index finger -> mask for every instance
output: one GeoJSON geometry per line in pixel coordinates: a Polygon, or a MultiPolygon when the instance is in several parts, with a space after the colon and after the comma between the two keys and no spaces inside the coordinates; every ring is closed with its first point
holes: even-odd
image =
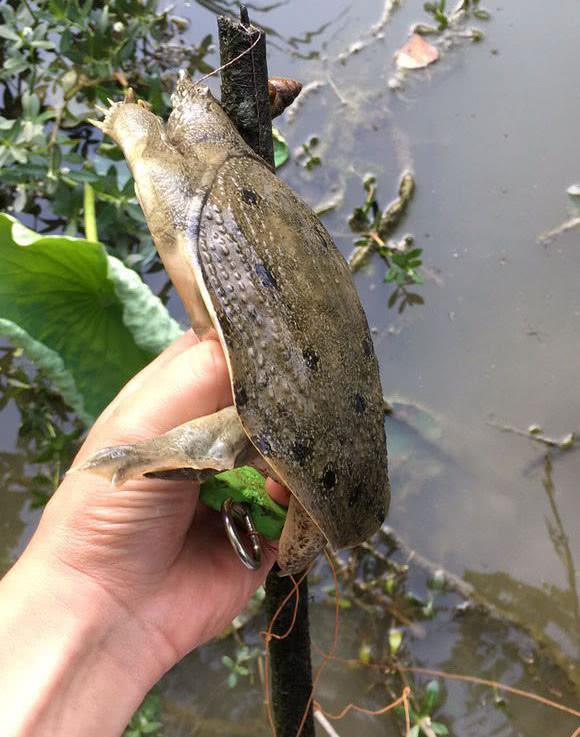
{"type": "Polygon", "coordinates": [[[168,361],[162,353],[159,362],[151,364],[138,374],[112,402],[95,423],[75,460],[75,464],[81,462],[92,453],[105,446],[137,442],[160,435],[177,426],[197,417],[208,415],[232,404],[231,388],[226,362],[220,344],[214,340],[208,340],[198,343],[185,343],[184,350],[173,351],[168,361]]]}

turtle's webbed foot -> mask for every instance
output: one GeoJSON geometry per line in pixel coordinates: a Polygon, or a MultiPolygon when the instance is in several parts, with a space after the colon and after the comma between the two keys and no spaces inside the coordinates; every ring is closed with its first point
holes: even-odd
{"type": "Polygon", "coordinates": [[[71,468],[69,472],[80,471],[90,471],[106,478],[114,485],[118,487],[129,480],[143,477],[145,474],[149,474],[169,468],[173,469],[184,465],[183,458],[172,458],[163,452],[162,448],[151,448],[147,442],[139,444],[114,446],[104,448],[96,452],[83,464],[71,468]]]}
{"type": "Polygon", "coordinates": [[[99,450],[81,465],[73,467],[70,471],[91,471],[107,478],[118,487],[130,479],[140,478],[146,475],[168,478],[205,478],[210,474],[234,468],[238,459],[244,458],[247,453],[249,442],[234,407],[229,407],[211,415],[196,419],[175,428],[163,435],[140,443],[109,447],[99,450]],[[185,472],[190,468],[192,473],[185,472]],[[179,469],[180,473],[173,473],[179,469]]]}
{"type": "MultiPolygon", "coordinates": [[[[154,476],[158,473],[162,478],[164,473],[167,479],[179,477],[171,474],[172,470],[190,466],[190,461],[179,453],[172,453],[170,447],[165,447],[160,438],[156,438],[156,443],[138,443],[134,445],[117,445],[99,450],[86,461],[78,466],[74,466],[68,471],[90,471],[104,477],[115,486],[121,486],[132,479],[138,479],[147,475],[154,476]]],[[[189,478],[195,478],[196,474],[192,471],[189,478]]]]}
{"type": "Polygon", "coordinates": [[[124,98],[118,101],[114,101],[108,98],[109,107],[105,108],[98,105],[94,106],[98,112],[104,116],[104,120],[100,121],[93,119],[89,119],[90,123],[101,130],[106,134],[112,136],[114,131],[116,117],[126,104],[136,104],[144,108],[149,111],[150,107],[148,103],[142,100],[138,100],[132,88],[128,88],[124,98]]]}

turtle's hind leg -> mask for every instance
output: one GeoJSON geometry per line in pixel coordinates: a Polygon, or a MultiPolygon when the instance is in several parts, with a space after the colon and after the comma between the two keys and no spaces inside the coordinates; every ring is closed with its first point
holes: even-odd
{"type": "Polygon", "coordinates": [[[140,443],[109,447],[99,450],[79,466],[73,466],[69,472],[80,471],[91,471],[110,479],[114,485],[119,486],[129,480],[151,475],[169,478],[201,478],[236,467],[238,458],[247,456],[249,441],[242,427],[235,407],[228,407],[216,413],[190,421],[173,429],[161,436],[140,443]]]}

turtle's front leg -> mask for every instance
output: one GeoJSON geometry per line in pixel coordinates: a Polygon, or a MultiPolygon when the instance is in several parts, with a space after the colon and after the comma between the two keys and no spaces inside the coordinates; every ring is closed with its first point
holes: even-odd
{"type": "Polygon", "coordinates": [[[167,478],[181,477],[175,473],[176,469],[191,469],[191,473],[180,473],[182,477],[203,478],[238,466],[247,458],[251,445],[242,427],[235,407],[231,406],[213,414],[190,421],[173,429],[161,436],[139,443],[110,447],[99,450],[81,465],[72,467],[69,472],[85,470],[92,471],[110,479],[114,485],[119,486],[131,479],[139,478],[145,475],[156,475],[167,478]]]}

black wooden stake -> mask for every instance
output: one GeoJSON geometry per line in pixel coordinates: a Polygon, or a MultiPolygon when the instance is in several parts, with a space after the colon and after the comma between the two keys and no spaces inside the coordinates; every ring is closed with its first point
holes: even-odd
{"type": "Polygon", "coordinates": [[[221,65],[230,62],[255,44],[251,50],[221,72],[221,100],[224,108],[249,146],[253,148],[269,165],[274,166],[273,144],[268,89],[268,75],[266,55],[266,38],[263,32],[250,24],[247,10],[243,5],[240,12],[241,22],[237,22],[226,16],[218,16],[218,23],[221,65]]]}
{"type": "MultiPolygon", "coordinates": [[[[247,10],[243,5],[240,10],[240,23],[223,16],[218,17],[220,48],[220,65],[227,64],[255,44],[251,50],[221,72],[221,100],[224,108],[248,144],[273,168],[274,162],[270,109],[267,83],[268,79],[265,34],[251,24],[247,10]]],[[[314,737],[315,733],[311,702],[312,688],[312,677],[308,609],[308,580],[305,576],[299,588],[299,601],[296,619],[290,634],[282,640],[273,639],[269,642],[271,682],[271,698],[277,737],[296,737],[304,712],[308,712],[300,737],[314,737]]],[[[292,579],[278,576],[278,567],[274,566],[266,581],[266,611],[269,622],[293,588],[292,579]]],[[[284,635],[289,629],[294,611],[295,600],[292,595],[272,627],[272,634],[284,635]]]]}

